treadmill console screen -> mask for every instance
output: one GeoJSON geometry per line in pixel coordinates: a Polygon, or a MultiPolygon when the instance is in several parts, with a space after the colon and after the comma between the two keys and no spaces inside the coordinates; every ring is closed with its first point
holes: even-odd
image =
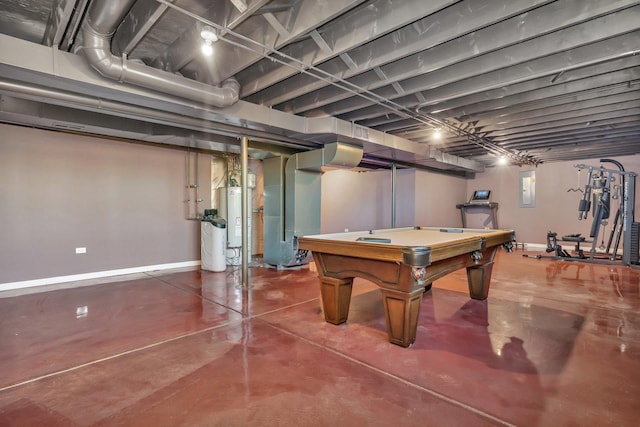
{"type": "Polygon", "coordinates": [[[475,191],[474,191],[473,195],[470,201],[472,203],[489,203],[490,201],[491,190],[477,190],[475,191]]]}

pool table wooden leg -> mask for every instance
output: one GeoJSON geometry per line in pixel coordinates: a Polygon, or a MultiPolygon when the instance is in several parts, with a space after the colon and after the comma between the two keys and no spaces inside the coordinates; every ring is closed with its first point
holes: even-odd
{"type": "Polygon", "coordinates": [[[389,340],[391,343],[399,345],[403,347],[407,347],[415,341],[420,310],[424,288],[421,288],[410,293],[402,292],[396,290],[381,288],[385,316],[389,340]]]}
{"type": "Polygon", "coordinates": [[[334,324],[339,324],[343,323],[347,320],[352,290],[353,278],[340,279],[328,277],[320,277],[320,286],[324,315],[327,322],[334,324]]]}
{"type": "Polygon", "coordinates": [[[492,261],[482,265],[467,267],[467,274],[470,297],[473,299],[484,300],[488,297],[492,272],[493,262],[492,261]]]}

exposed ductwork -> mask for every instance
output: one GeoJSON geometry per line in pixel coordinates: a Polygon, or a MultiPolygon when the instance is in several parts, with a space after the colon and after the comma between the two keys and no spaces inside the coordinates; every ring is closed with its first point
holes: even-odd
{"type": "MultiPolygon", "coordinates": [[[[112,84],[110,79],[100,78],[88,64],[86,57],[61,51],[54,47],[46,47],[0,34],[0,93],[37,102],[145,121],[226,136],[245,135],[253,139],[299,150],[312,149],[338,141],[362,148],[368,161],[382,162],[387,166],[389,161],[405,166],[429,169],[462,176],[483,171],[483,163],[445,153],[429,144],[423,144],[333,117],[302,117],[241,100],[224,109],[200,103],[184,97],[166,96],[166,91],[146,91],[141,86],[112,84]]],[[[103,127],[95,132],[105,135],[120,136],[120,129],[103,127]]],[[[74,114],[67,121],[91,127],[93,122],[82,123],[84,114],[74,114]]],[[[0,110],[0,121],[11,114],[6,103],[0,110]]],[[[43,118],[41,110],[31,120],[32,125],[39,126],[43,118]]],[[[148,127],[142,126],[139,133],[139,139],[147,140],[148,127]]],[[[174,81],[180,78],[165,72],[158,72],[174,81]]],[[[22,115],[21,123],[29,123],[28,116],[22,115]]],[[[91,27],[104,28],[92,22],[91,27]]],[[[152,68],[143,67],[153,72],[159,71],[152,68]]],[[[198,82],[188,81],[191,85],[198,82]]]]}
{"type": "Polygon", "coordinates": [[[347,169],[356,167],[361,161],[363,154],[362,148],[338,142],[325,145],[322,149],[298,153],[287,159],[280,157],[264,159],[264,225],[264,260],[267,264],[289,266],[298,265],[307,261],[308,254],[297,250],[297,236],[320,234],[321,194],[321,175],[326,169],[337,168],[347,169]]]}
{"type": "Polygon", "coordinates": [[[214,107],[226,107],[238,102],[240,86],[236,79],[228,79],[223,82],[221,87],[212,86],[134,62],[116,56],[111,53],[110,41],[117,27],[136,0],[95,0],[90,5],[86,19],[82,27],[83,43],[82,51],[92,67],[104,77],[136,85],[157,91],[200,102],[214,107]]]}

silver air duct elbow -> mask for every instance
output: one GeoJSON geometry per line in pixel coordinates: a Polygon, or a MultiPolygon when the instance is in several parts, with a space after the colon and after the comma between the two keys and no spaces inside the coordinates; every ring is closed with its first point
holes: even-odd
{"type": "Polygon", "coordinates": [[[232,105],[238,101],[239,97],[240,85],[235,79],[228,79],[223,82],[221,87],[212,86],[121,58],[117,57],[111,53],[110,40],[118,24],[126,14],[135,1],[129,0],[99,0],[91,3],[87,18],[83,24],[82,31],[84,41],[82,51],[92,68],[105,77],[143,87],[156,91],[204,103],[208,105],[222,108],[232,105]]]}

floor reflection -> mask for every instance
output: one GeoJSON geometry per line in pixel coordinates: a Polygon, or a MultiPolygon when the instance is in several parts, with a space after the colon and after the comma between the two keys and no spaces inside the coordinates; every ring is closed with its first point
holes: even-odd
{"type": "Polygon", "coordinates": [[[313,271],[250,268],[251,286],[242,288],[238,268],[219,273],[196,270],[153,272],[140,277],[0,299],[0,425],[337,425],[422,426],[433,420],[436,425],[629,426],[637,425],[637,397],[640,392],[640,269],[528,258],[499,253],[494,267],[491,293],[486,301],[469,300],[464,269],[440,279],[422,301],[416,344],[405,349],[388,343],[380,293],[377,286],[355,281],[348,322],[339,326],[326,323],[322,317],[317,277],[313,271]]]}

